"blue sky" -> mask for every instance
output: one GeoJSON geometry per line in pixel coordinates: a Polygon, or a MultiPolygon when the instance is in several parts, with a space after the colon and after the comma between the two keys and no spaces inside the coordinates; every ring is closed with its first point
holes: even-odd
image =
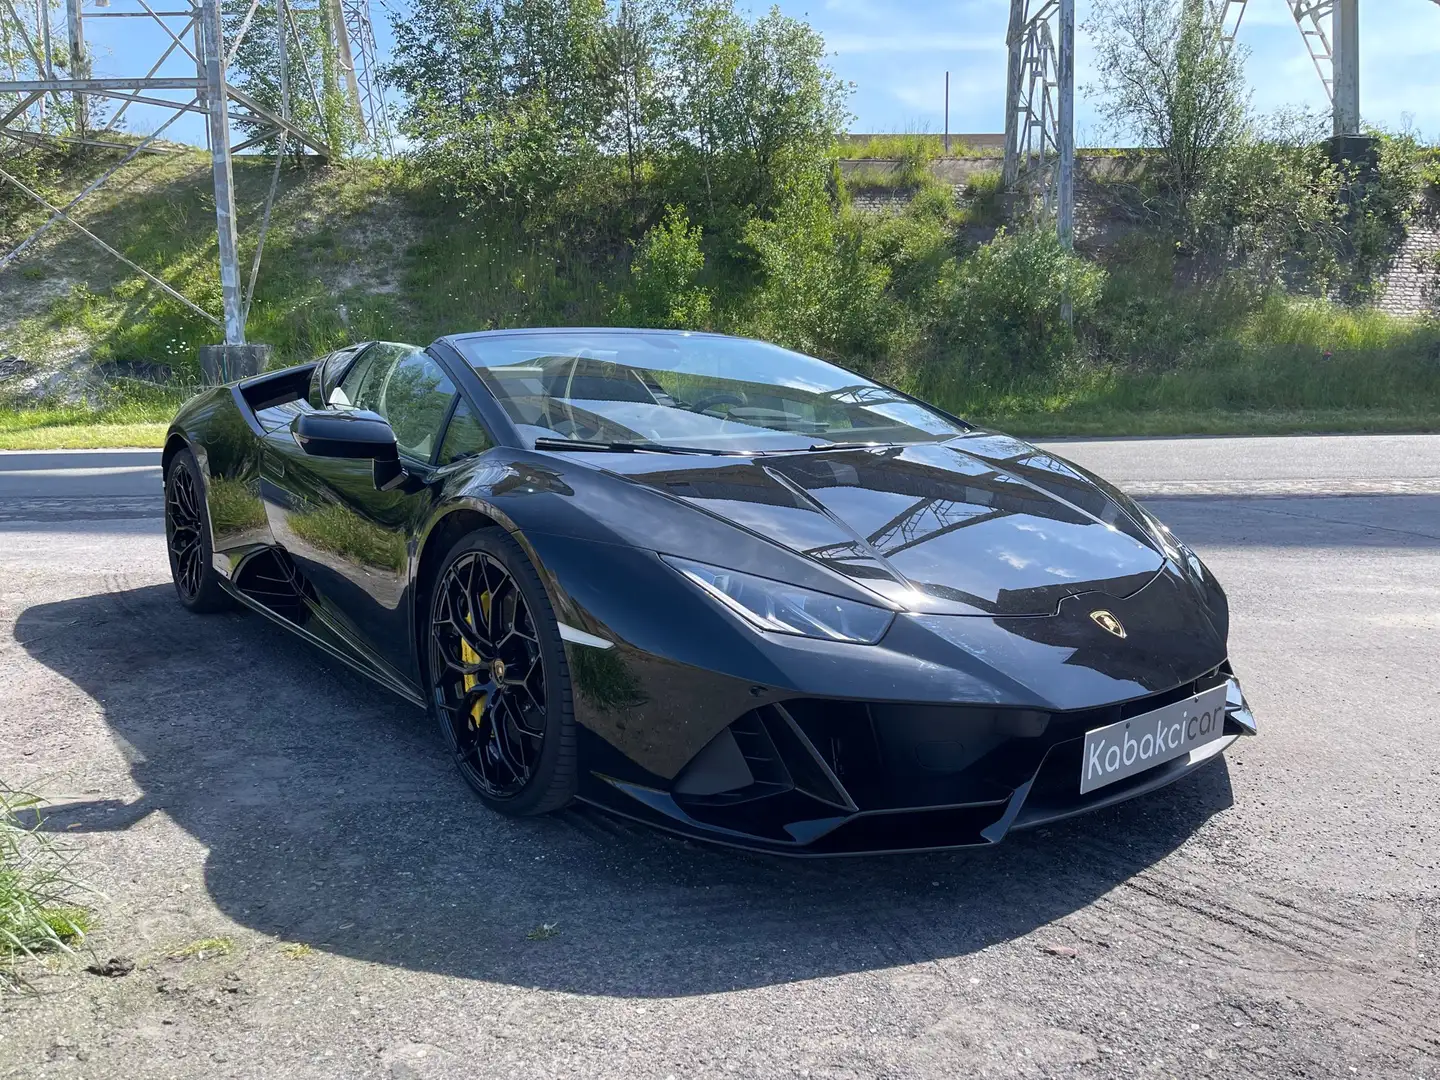
{"type": "MultiPolygon", "coordinates": [[[[778,5],[786,13],[809,22],[825,36],[837,74],[856,85],[850,106],[856,117],[853,128],[862,131],[942,131],[944,74],[951,71],[951,131],[992,133],[1002,129],[1005,59],[1003,40],[1008,14],[1008,0],[787,0],[778,5]]],[[[1440,6],[1428,0],[1362,0],[1362,112],[1366,122],[1393,129],[1409,124],[1434,141],[1440,141],[1440,6]]],[[[1257,111],[1268,112],[1287,106],[1327,107],[1323,89],[1284,0],[1250,0],[1240,38],[1250,53],[1247,69],[1257,111]]],[[[140,75],[163,47],[163,33],[147,19],[109,19],[89,24],[96,75],[140,75]]],[[[1082,91],[1077,104],[1077,134],[1082,144],[1109,143],[1096,112],[1082,90],[1091,79],[1091,51],[1083,33],[1077,43],[1077,79],[1082,91]]],[[[410,0],[371,0],[381,51],[390,44],[388,10],[404,10],[410,0]]],[[[196,142],[204,137],[199,124],[187,119],[168,131],[196,142]]],[[[133,130],[146,131],[158,121],[133,109],[133,130]]],[[[1091,8],[1090,0],[1077,0],[1079,21],[1083,24],[1091,8]]],[[[180,55],[171,60],[177,73],[194,65],[180,55]]]]}
{"type": "MultiPolygon", "coordinates": [[[[808,21],[825,35],[837,73],[856,84],[852,105],[858,131],[942,130],[943,124],[944,72],[951,71],[951,131],[992,132],[1003,130],[1005,58],[1004,40],[1009,8],[1007,0],[813,0],[809,3],[780,3],[782,10],[808,21]]],[[[1440,139],[1440,7],[1428,0],[1362,0],[1362,112],[1367,122],[1398,129],[1410,116],[1410,123],[1434,139],[1440,139]]],[[[1290,105],[1328,108],[1323,88],[1284,0],[1250,0],[1239,37],[1250,52],[1247,69],[1257,111],[1268,112],[1290,105]]],[[[1083,91],[1077,103],[1077,135],[1082,142],[1105,142],[1093,103],[1084,97],[1083,86],[1092,79],[1092,51],[1082,31],[1077,42],[1077,81],[1083,91]]],[[[1077,0],[1077,20],[1083,24],[1093,6],[1086,0],[1077,0]]]]}

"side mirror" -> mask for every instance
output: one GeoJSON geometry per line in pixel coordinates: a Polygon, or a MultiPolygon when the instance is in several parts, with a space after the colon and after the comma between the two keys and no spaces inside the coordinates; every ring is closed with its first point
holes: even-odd
{"type": "Polygon", "coordinates": [[[373,460],[376,488],[388,490],[401,484],[407,476],[398,459],[398,451],[394,433],[387,421],[376,413],[358,410],[301,412],[291,424],[292,437],[307,455],[319,457],[373,460]]]}
{"type": "Polygon", "coordinates": [[[312,456],[382,460],[396,460],[398,456],[395,436],[388,422],[376,413],[357,410],[335,411],[325,410],[300,413],[292,423],[292,435],[304,452],[312,456]]]}

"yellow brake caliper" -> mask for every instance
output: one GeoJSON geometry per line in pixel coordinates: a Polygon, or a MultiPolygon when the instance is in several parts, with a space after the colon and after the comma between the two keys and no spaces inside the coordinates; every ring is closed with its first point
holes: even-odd
{"type": "MultiPolygon", "coordinates": [[[[486,702],[488,697],[481,695],[472,707],[470,714],[471,727],[479,728],[486,702]]],[[[481,658],[462,637],[460,644],[461,660],[467,664],[478,664],[481,658]]],[[[488,626],[490,619],[491,594],[488,590],[481,595],[480,600],[483,616],[488,626]]],[[[467,692],[479,683],[478,675],[468,673],[464,678],[464,688],[467,692]]],[[[472,629],[476,629],[472,615],[466,617],[466,622],[472,629]]]]}

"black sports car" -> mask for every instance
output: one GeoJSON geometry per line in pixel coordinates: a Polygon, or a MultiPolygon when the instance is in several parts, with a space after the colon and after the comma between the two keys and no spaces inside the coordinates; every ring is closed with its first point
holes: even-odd
{"type": "Polygon", "coordinates": [[[180,603],[197,612],[239,602],[263,613],[434,714],[465,778],[494,810],[536,815],[578,798],[677,832],[740,846],[802,855],[995,843],[1009,832],[1126,799],[1183,777],[1256,726],[1227,659],[1228,601],[1205,565],[1140,506],[1087,471],[1017,440],[984,430],[831,364],[763,343],[709,334],[572,329],[486,332],[444,338],[425,348],[377,341],[199,394],[179,411],[164,447],[168,549],[180,603]]]}

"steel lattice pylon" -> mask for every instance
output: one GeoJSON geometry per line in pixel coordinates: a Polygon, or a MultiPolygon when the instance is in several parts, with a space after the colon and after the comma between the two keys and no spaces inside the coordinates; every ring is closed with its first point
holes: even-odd
{"type": "Polygon", "coordinates": [[[1335,5],[1333,0],[1287,0],[1291,13],[1332,104],[1335,98],[1335,57],[1330,29],[1333,23],[1335,5]]]}
{"type": "Polygon", "coordinates": [[[154,6],[147,0],[65,0],[65,51],[56,50],[49,0],[0,0],[0,41],[17,40],[22,44],[0,83],[0,138],[33,146],[69,143],[125,150],[125,156],[63,206],[55,206],[1,167],[0,176],[50,211],[49,220],[0,259],[0,270],[32,248],[37,240],[60,221],[68,224],[195,313],[223,328],[225,344],[242,346],[284,153],[307,151],[327,159],[335,156],[325,137],[292,117],[292,90],[309,94],[320,116],[322,94],[342,88],[322,85],[326,74],[312,71],[296,14],[307,14],[327,21],[345,95],[354,107],[360,131],[377,149],[389,149],[390,135],[368,7],[362,0],[256,0],[235,8],[240,21],[227,41],[220,0],[169,0],[154,6]],[[126,164],[143,152],[165,152],[160,138],[182,115],[204,115],[213,168],[223,316],[208,311],[86,229],[70,213],[126,164]],[[279,146],[247,283],[242,286],[233,184],[233,154],[268,141],[279,146]],[[87,22],[117,18],[141,20],[152,32],[154,56],[145,75],[137,78],[93,78],[86,35],[87,22]],[[269,107],[231,82],[227,74],[242,41],[251,33],[262,4],[274,20],[279,106],[269,107]],[[125,141],[114,134],[132,106],[169,115],[141,139],[125,141]],[[248,137],[232,146],[230,122],[244,124],[248,137]],[[115,110],[100,126],[95,103],[108,102],[115,110]]]}
{"type": "MultiPolygon", "coordinates": [[[[1284,0],[1297,26],[1333,109],[1335,135],[1354,135],[1360,132],[1359,85],[1359,0],[1284,0]]],[[[1222,34],[1227,45],[1234,43],[1247,5],[1246,0],[1223,0],[1222,34]]]]}
{"type": "Polygon", "coordinates": [[[378,53],[371,16],[369,0],[340,0],[343,21],[349,46],[351,82],[354,93],[354,104],[364,139],[387,155],[393,153],[393,143],[378,53]]]}
{"type": "Polygon", "coordinates": [[[1246,8],[1247,0],[1224,0],[1220,22],[1222,38],[1227,47],[1235,43],[1246,8]]]}
{"type": "Polygon", "coordinates": [[[1028,197],[1037,213],[1055,216],[1062,240],[1069,244],[1073,225],[1073,184],[1074,0],[1012,0],[1007,38],[1008,61],[1004,187],[1028,197]]]}

